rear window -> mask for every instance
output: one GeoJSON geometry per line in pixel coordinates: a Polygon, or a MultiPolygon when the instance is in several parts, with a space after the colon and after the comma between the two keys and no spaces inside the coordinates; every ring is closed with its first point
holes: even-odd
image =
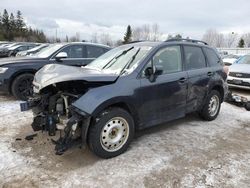
{"type": "Polygon", "coordinates": [[[208,48],[204,48],[204,51],[207,57],[208,62],[210,66],[217,66],[221,64],[221,61],[219,57],[214,50],[208,48]]]}
{"type": "Polygon", "coordinates": [[[189,70],[200,69],[206,67],[206,62],[205,57],[203,53],[201,48],[200,47],[190,46],[184,46],[185,60],[186,65],[186,69],[189,70]]]}

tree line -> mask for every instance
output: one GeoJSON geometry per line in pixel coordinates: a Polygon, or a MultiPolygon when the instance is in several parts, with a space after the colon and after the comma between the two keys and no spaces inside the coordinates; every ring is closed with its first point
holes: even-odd
{"type": "Polygon", "coordinates": [[[97,33],[93,33],[90,41],[96,43],[100,43],[105,44],[111,46],[118,46],[120,45],[129,43],[133,41],[163,41],[169,39],[174,39],[174,38],[178,39],[183,38],[181,34],[171,35],[166,35],[161,32],[160,33],[159,24],[155,23],[151,25],[150,24],[146,24],[132,28],[132,26],[128,25],[124,34],[124,37],[121,39],[116,41],[112,39],[111,35],[107,33],[103,33],[98,35],[97,33]]]}
{"type": "Polygon", "coordinates": [[[250,33],[241,34],[241,35],[235,32],[225,33],[220,33],[216,31],[218,30],[212,29],[208,29],[203,36],[202,39],[210,45],[214,47],[220,48],[224,47],[227,48],[231,48],[240,47],[238,48],[250,47],[250,33]]]}
{"type": "Polygon", "coordinates": [[[30,42],[46,42],[47,40],[46,36],[42,30],[34,29],[33,30],[30,26],[29,28],[24,21],[21,11],[17,11],[16,16],[12,13],[9,14],[7,10],[5,8],[2,14],[0,12],[0,41],[11,41],[30,42]]]}

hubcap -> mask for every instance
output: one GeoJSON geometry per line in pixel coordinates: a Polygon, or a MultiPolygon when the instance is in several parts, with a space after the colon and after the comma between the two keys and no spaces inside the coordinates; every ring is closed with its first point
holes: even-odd
{"type": "Polygon", "coordinates": [[[215,95],[211,97],[209,104],[209,109],[208,109],[210,116],[215,116],[217,114],[219,107],[219,105],[220,101],[218,96],[216,95],[215,95]]]}
{"type": "Polygon", "coordinates": [[[114,117],[106,123],[102,130],[100,137],[101,144],[102,146],[106,151],[113,152],[118,150],[127,142],[129,134],[129,127],[128,123],[124,118],[120,117],[114,117]]]}

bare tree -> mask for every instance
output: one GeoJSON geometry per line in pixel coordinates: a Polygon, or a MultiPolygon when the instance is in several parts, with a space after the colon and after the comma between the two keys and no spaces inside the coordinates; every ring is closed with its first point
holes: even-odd
{"type": "Polygon", "coordinates": [[[243,35],[242,38],[243,38],[245,42],[245,46],[248,47],[250,47],[250,33],[247,33],[243,35]]]}
{"type": "Polygon", "coordinates": [[[133,29],[132,33],[132,37],[134,41],[137,41],[142,39],[142,28],[140,27],[135,27],[137,28],[133,29]]]}
{"type": "Polygon", "coordinates": [[[100,35],[100,43],[103,44],[110,46],[113,46],[114,45],[110,35],[108,33],[104,33],[100,35]]]}
{"type": "Polygon", "coordinates": [[[160,35],[159,29],[159,25],[156,23],[152,25],[151,40],[154,41],[158,41],[161,34],[160,35]]]}
{"type": "Polygon", "coordinates": [[[236,46],[236,43],[238,38],[238,34],[233,32],[232,33],[228,33],[225,37],[225,47],[231,48],[236,46]]]}
{"type": "Polygon", "coordinates": [[[223,47],[224,47],[224,35],[222,33],[218,33],[215,39],[215,47],[220,47],[218,48],[223,47]]]}
{"type": "Polygon", "coordinates": [[[142,40],[150,40],[150,32],[151,34],[150,29],[150,25],[146,24],[145,23],[142,27],[142,40]]]}
{"type": "Polygon", "coordinates": [[[76,40],[79,41],[80,41],[80,33],[78,32],[76,32],[76,40]]]}
{"type": "Polygon", "coordinates": [[[96,43],[98,43],[98,34],[96,32],[92,34],[91,38],[91,42],[96,43]]]}
{"type": "Polygon", "coordinates": [[[133,30],[132,36],[133,40],[147,40],[158,41],[162,35],[162,32],[161,34],[159,30],[159,26],[156,22],[155,24],[149,25],[150,24],[145,24],[139,27],[135,27],[133,30]]]}
{"type": "Polygon", "coordinates": [[[202,40],[203,40],[209,44],[210,46],[217,47],[224,47],[225,45],[225,39],[224,34],[220,33],[219,33],[214,29],[210,29],[208,30],[207,30],[203,36],[202,40]]]}
{"type": "Polygon", "coordinates": [[[216,47],[216,39],[218,34],[216,30],[212,29],[210,29],[206,31],[202,38],[202,40],[206,42],[210,45],[214,47],[216,47]]]}

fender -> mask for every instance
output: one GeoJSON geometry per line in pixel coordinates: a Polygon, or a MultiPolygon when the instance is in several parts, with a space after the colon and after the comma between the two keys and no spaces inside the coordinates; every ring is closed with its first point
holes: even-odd
{"type": "Polygon", "coordinates": [[[116,83],[95,88],[93,88],[89,90],[76,101],[71,105],[86,113],[92,116],[96,116],[97,114],[103,110],[108,107],[116,104],[119,103],[125,104],[128,108],[128,109],[131,113],[136,114],[136,110],[135,109],[137,102],[134,95],[134,88],[130,86],[138,87],[139,87],[140,83],[140,81],[136,82],[136,81],[128,83],[127,82],[119,81],[119,78],[116,83]],[[130,87],[126,87],[129,83],[130,87]]]}

